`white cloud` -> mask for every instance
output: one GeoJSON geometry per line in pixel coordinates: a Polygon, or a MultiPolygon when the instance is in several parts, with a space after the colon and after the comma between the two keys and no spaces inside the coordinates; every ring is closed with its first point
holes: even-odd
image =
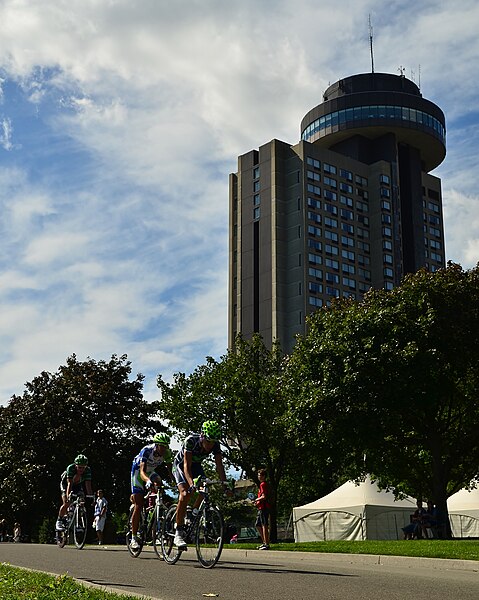
{"type": "Polygon", "coordinates": [[[372,15],[376,71],[396,72],[401,64],[420,81],[423,95],[444,108],[448,126],[448,157],[436,173],[443,179],[448,257],[473,266],[478,258],[475,174],[478,170],[477,115],[479,41],[475,32],[479,8],[475,0],[417,2],[397,0],[387,4],[378,0],[338,1],[331,5],[304,0],[294,3],[278,0],[227,2],[223,0],[162,2],[155,0],[45,0],[40,3],[6,0],[0,4],[0,245],[0,298],[3,330],[0,403],[43,369],[54,370],[73,352],[98,359],[127,352],[136,370],[145,372],[147,397],[155,397],[155,374],[192,370],[209,354],[218,356],[226,352],[228,174],[236,169],[236,157],[276,137],[292,144],[299,140],[300,120],[320,100],[326,87],[336,79],[370,69],[367,16],[372,15]]]}

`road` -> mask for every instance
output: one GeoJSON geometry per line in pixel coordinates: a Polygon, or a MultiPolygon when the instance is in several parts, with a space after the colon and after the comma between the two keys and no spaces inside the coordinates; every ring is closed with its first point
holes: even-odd
{"type": "Polygon", "coordinates": [[[479,564],[468,561],[441,561],[434,559],[414,559],[390,557],[340,555],[310,553],[250,551],[225,549],[217,566],[209,570],[201,568],[196,561],[194,549],[190,548],[176,565],[170,566],[159,560],[150,548],[145,549],[138,559],[131,558],[125,547],[87,547],[80,551],[71,546],[61,549],[51,545],[1,543],[0,548],[0,561],[23,567],[59,574],[68,573],[82,582],[102,586],[111,590],[163,600],[200,600],[207,594],[215,594],[221,600],[259,600],[267,597],[276,600],[412,600],[428,600],[456,598],[463,600],[477,600],[479,596],[479,564]]]}

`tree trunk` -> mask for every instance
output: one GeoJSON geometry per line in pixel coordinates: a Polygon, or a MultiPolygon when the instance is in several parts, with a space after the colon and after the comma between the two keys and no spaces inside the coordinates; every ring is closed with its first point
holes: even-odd
{"type": "Polygon", "coordinates": [[[434,495],[432,499],[438,511],[438,525],[437,529],[438,535],[441,539],[451,539],[452,535],[448,513],[447,500],[447,479],[445,473],[446,469],[441,460],[433,458],[433,484],[432,486],[434,495]]]}

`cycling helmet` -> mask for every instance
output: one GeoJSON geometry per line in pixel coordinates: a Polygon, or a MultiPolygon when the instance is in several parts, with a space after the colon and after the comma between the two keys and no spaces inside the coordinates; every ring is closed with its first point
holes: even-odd
{"type": "Polygon", "coordinates": [[[88,460],[86,456],[82,454],[79,454],[75,459],[74,461],[75,465],[84,466],[85,466],[88,464],[88,460]]]}
{"type": "Polygon", "coordinates": [[[201,430],[201,432],[205,438],[211,441],[218,441],[221,437],[221,430],[220,426],[217,421],[212,420],[208,420],[203,423],[201,430]]]}
{"type": "Polygon", "coordinates": [[[169,447],[170,441],[170,437],[167,433],[161,432],[160,433],[156,433],[153,438],[153,442],[164,446],[169,447]]]}

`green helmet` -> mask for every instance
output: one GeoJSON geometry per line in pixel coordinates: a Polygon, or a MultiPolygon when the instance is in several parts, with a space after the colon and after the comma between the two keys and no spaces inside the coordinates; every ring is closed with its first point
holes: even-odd
{"type": "Polygon", "coordinates": [[[88,460],[86,456],[82,454],[79,454],[74,460],[75,465],[84,466],[85,466],[88,464],[88,460]]]}
{"type": "Polygon", "coordinates": [[[161,432],[160,433],[156,433],[153,438],[153,442],[157,444],[169,447],[170,441],[170,437],[167,433],[161,432]]]}
{"type": "Polygon", "coordinates": [[[203,423],[202,427],[201,432],[206,439],[213,441],[218,441],[221,437],[221,430],[220,426],[217,421],[212,420],[208,420],[203,423]]]}

